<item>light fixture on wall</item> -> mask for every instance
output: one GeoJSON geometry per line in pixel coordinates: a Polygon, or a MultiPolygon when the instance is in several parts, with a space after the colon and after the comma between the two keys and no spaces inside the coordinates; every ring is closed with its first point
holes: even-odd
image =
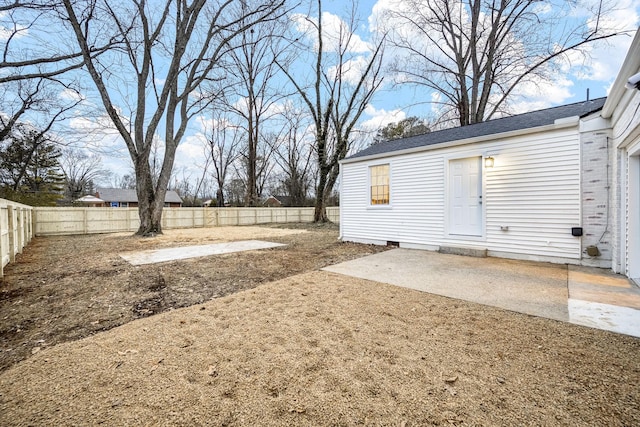
{"type": "Polygon", "coordinates": [[[624,87],[627,89],[636,89],[640,90],[640,73],[638,73],[628,78],[628,80],[624,87]]]}
{"type": "Polygon", "coordinates": [[[484,158],[484,162],[485,168],[493,168],[494,164],[494,158],[491,156],[489,156],[484,158]]]}

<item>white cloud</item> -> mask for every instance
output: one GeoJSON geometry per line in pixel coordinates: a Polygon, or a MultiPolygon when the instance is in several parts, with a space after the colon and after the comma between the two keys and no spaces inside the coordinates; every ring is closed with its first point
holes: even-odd
{"type": "Polygon", "coordinates": [[[376,109],[372,104],[368,104],[363,113],[370,118],[361,123],[360,127],[364,130],[371,131],[375,131],[385,126],[390,123],[398,122],[406,118],[406,113],[400,109],[396,109],[388,111],[384,109],[376,109]]]}
{"type": "Polygon", "coordinates": [[[556,105],[565,104],[573,95],[572,90],[574,83],[563,76],[559,76],[552,81],[542,82],[531,82],[525,83],[519,86],[513,98],[513,100],[509,105],[509,111],[513,114],[517,114],[547,108],[556,105]]]}
{"type": "Polygon", "coordinates": [[[131,160],[124,141],[108,116],[105,115],[97,117],[88,117],[78,116],[70,119],[68,124],[74,135],[74,146],[85,148],[92,152],[100,154],[105,168],[109,170],[116,175],[122,175],[131,173],[131,160]]]}
{"type": "MultiPolygon", "coordinates": [[[[348,42],[346,49],[349,53],[363,53],[372,51],[371,45],[363,40],[359,35],[353,33],[348,23],[343,20],[338,16],[324,11],[322,15],[323,41],[323,51],[330,52],[334,52],[341,48],[341,50],[345,50],[341,45],[348,42]]],[[[298,31],[314,41],[314,47],[317,51],[318,46],[317,35],[317,18],[310,17],[300,14],[294,14],[291,19],[295,24],[298,31]]]]}
{"type": "MultiPolygon", "coordinates": [[[[603,29],[609,32],[617,32],[627,31],[627,34],[614,37],[595,44],[590,44],[584,47],[585,55],[574,53],[568,57],[574,66],[571,72],[575,78],[603,82],[603,86],[609,85],[615,78],[630,46],[634,33],[640,22],[640,5],[637,1],[627,0],[619,0],[598,20],[590,19],[585,23],[590,30],[603,29]]],[[[594,10],[600,6],[599,1],[590,0],[592,4],[587,3],[577,13],[587,15],[589,9],[594,10]]]]}
{"type": "MultiPolygon", "coordinates": [[[[359,55],[344,63],[341,71],[342,77],[342,81],[352,85],[358,84],[364,73],[369,63],[370,59],[364,56],[359,55]]],[[[338,71],[337,65],[329,68],[328,73],[330,79],[334,79],[338,71]]]]}
{"type": "MultiPolygon", "coordinates": [[[[586,89],[591,87],[591,97],[602,96],[615,78],[624,59],[632,38],[628,36],[618,36],[596,44],[591,44],[581,47],[581,52],[572,52],[559,59],[556,64],[561,72],[554,72],[551,82],[538,79],[519,85],[515,91],[509,105],[514,113],[552,106],[586,98],[586,89]]],[[[561,7],[571,14],[562,25],[556,27],[558,31],[565,27],[584,25],[585,30],[598,28],[610,31],[630,30],[633,32],[638,28],[640,5],[637,0],[624,0],[603,3],[599,0],[584,0],[574,3],[556,4],[552,10],[547,2],[535,6],[538,14],[551,16],[561,7]],[[598,21],[589,18],[603,4],[608,9],[606,15],[598,21]]],[[[426,57],[437,58],[439,54],[431,47],[421,46],[426,37],[421,31],[427,27],[405,25],[402,16],[410,16],[414,23],[426,18],[418,15],[426,13],[424,8],[412,10],[417,3],[413,0],[379,0],[374,4],[369,20],[369,27],[372,32],[390,31],[390,37],[410,45],[415,49],[421,50],[426,57]]],[[[390,45],[384,53],[389,61],[392,57],[400,70],[409,62],[406,53],[390,45]]],[[[526,51],[526,40],[513,39],[510,45],[513,50],[526,51]]],[[[407,76],[397,72],[393,77],[397,84],[406,82],[407,76]]],[[[419,87],[415,89],[425,91],[423,98],[428,99],[432,92],[424,87],[419,87]]],[[[432,111],[437,115],[438,109],[437,100],[432,100],[432,111]]]]}
{"type": "Polygon", "coordinates": [[[206,157],[207,138],[203,133],[198,132],[191,135],[186,136],[177,148],[175,161],[174,170],[181,169],[193,170],[198,169],[197,165],[205,163],[206,157]]]}
{"type": "MultiPolygon", "coordinates": [[[[7,41],[14,33],[13,38],[14,40],[20,38],[25,37],[29,34],[29,30],[27,26],[16,24],[15,27],[10,27],[0,24],[0,41],[7,41]]],[[[6,13],[0,13],[0,19],[3,19],[6,15],[6,13]]]]}
{"type": "Polygon", "coordinates": [[[372,12],[368,19],[370,31],[374,33],[379,32],[383,32],[390,27],[391,22],[388,22],[390,18],[390,12],[395,11],[393,12],[403,13],[409,11],[408,3],[404,0],[379,0],[373,5],[372,12]]]}
{"type": "Polygon", "coordinates": [[[59,93],[59,97],[64,100],[72,101],[73,102],[82,101],[86,99],[83,95],[77,91],[67,88],[66,88],[59,93]]]}

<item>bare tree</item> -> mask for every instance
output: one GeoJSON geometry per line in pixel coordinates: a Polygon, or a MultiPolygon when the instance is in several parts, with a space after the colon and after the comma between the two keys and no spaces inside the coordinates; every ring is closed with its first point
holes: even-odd
{"type": "Polygon", "coordinates": [[[181,197],[183,201],[183,206],[200,206],[202,201],[200,196],[207,188],[207,182],[209,178],[209,168],[211,161],[210,157],[204,155],[205,163],[199,166],[201,170],[200,174],[194,177],[192,172],[184,166],[180,171],[174,170],[173,179],[169,189],[176,191],[181,197]]]}
{"type": "Polygon", "coordinates": [[[272,160],[273,151],[272,146],[273,146],[269,141],[275,137],[273,133],[269,133],[264,136],[265,142],[258,146],[258,151],[256,157],[256,201],[256,205],[258,204],[264,193],[266,187],[271,178],[271,174],[276,164],[272,160]]]}
{"type": "Polygon", "coordinates": [[[314,216],[314,222],[327,221],[326,208],[326,200],[331,194],[339,173],[339,161],[345,157],[350,147],[350,138],[355,127],[367,105],[382,82],[381,70],[382,48],[382,41],[368,47],[367,57],[356,51],[357,41],[353,32],[357,25],[355,6],[351,9],[348,22],[341,21],[335,34],[327,35],[323,27],[322,0],[317,0],[318,20],[309,16],[305,17],[303,23],[313,31],[315,46],[306,50],[315,54],[311,70],[305,70],[311,77],[311,82],[304,77],[294,75],[292,71],[281,66],[282,71],[286,73],[313,119],[315,135],[315,148],[318,170],[314,216]]]}
{"type": "MultiPolygon", "coordinates": [[[[57,92],[54,88],[61,88],[58,84],[46,79],[31,79],[29,80],[19,80],[0,84],[0,104],[3,110],[0,114],[0,149],[2,153],[2,169],[0,175],[10,174],[13,184],[10,186],[13,192],[18,192],[19,188],[29,178],[30,170],[37,166],[39,160],[43,162],[56,163],[50,167],[57,170],[57,159],[60,154],[60,147],[62,141],[53,134],[52,130],[55,125],[67,119],[68,113],[72,110],[81,102],[79,98],[72,100],[60,100],[57,92]],[[55,153],[51,156],[55,161],[50,161],[46,153],[55,153]]],[[[31,173],[34,177],[28,191],[36,191],[39,178],[36,173],[31,173]]],[[[56,187],[59,179],[55,177],[56,187]]]]}
{"type": "Polygon", "coordinates": [[[125,189],[136,189],[135,174],[125,174],[121,176],[116,176],[113,182],[113,186],[116,188],[125,189]]]}
{"type": "Polygon", "coordinates": [[[26,54],[24,46],[20,46],[20,39],[28,33],[33,34],[47,26],[51,26],[52,16],[55,12],[55,2],[39,1],[16,2],[0,6],[0,26],[5,34],[1,38],[2,58],[0,62],[0,83],[4,83],[35,78],[51,78],[71,70],[79,68],[83,65],[82,53],[78,52],[65,52],[59,48],[65,44],[49,43],[43,39],[36,43],[34,43],[26,54]]]}
{"type": "Polygon", "coordinates": [[[291,206],[303,206],[307,199],[312,182],[313,164],[313,143],[312,136],[308,134],[308,121],[303,111],[294,108],[290,105],[286,105],[282,113],[284,121],[281,133],[274,140],[275,146],[273,147],[274,159],[282,171],[283,177],[281,184],[286,195],[290,197],[291,206]]]}
{"type": "Polygon", "coordinates": [[[233,177],[230,181],[226,188],[225,203],[227,202],[233,206],[241,206],[244,198],[245,184],[243,180],[237,177],[233,177]]]}
{"type": "Polygon", "coordinates": [[[394,44],[405,51],[406,55],[400,56],[393,68],[400,74],[402,83],[423,86],[440,94],[444,119],[453,118],[462,126],[488,120],[505,110],[510,99],[525,82],[550,81],[557,70],[560,60],[570,53],[578,51],[595,42],[622,34],[605,24],[603,2],[598,3],[591,22],[572,24],[570,17],[579,2],[542,2],[538,0],[405,0],[395,9],[387,11],[382,20],[394,44]]]}
{"type": "Polygon", "coordinates": [[[77,148],[68,148],[63,150],[59,160],[60,167],[65,177],[65,196],[72,201],[91,191],[96,182],[105,181],[110,177],[110,171],[103,168],[101,156],[97,154],[89,155],[77,148]]]}
{"type": "MultiPolygon", "coordinates": [[[[55,126],[69,117],[69,113],[80,104],[82,100],[77,90],[70,85],[44,78],[36,78],[13,81],[6,83],[0,83],[0,104],[3,108],[0,112],[0,142],[8,137],[22,125],[30,126],[42,136],[52,131],[55,126]],[[64,99],[60,95],[60,91],[67,91],[68,96],[64,99]]],[[[36,142],[41,138],[35,138],[36,142]]]]}
{"type": "Polygon", "coordinates": [[[78,1],[64,0],[65,17],[72,28],[87,69],[99,93],[107,113],[125,142],[135,168],[140,224],[137,235],[150,235],[161,232],[161,215],[177,148],[184,135],[190,120],[202,111],[212,102],[212,98],[201,91],[202,84],[222,77],[223,71],[219,69],[220,62],[229,52],[230,42],[259,22],[272,20],[282,13],[285,0],[270,1],[238,2],[230,0],[208,1],[167,0],[161,5],[155,2],[149,5],[145,0],[134,0],[126,4],[114,3],[107,0],[78,1]],[[153,140],[161,134],[165,150],[158,182],[153,182],[149,161],[153,140]],[[92,46],[99,46],[114,38],[122,41],[122,47],[104,54],[105,60],[92,57],[92,46]],[[132,100],[132,105],[126,105],[127,99],[132,100]]]}
{"type": "MultiPolygon", "coordinates": [[[[66,26],[59,21],[61,4],[59,0],[25,0],[21,1],[6,2],[0,6],[0,28],[3,34],[0,38],[0,84],[25,80],[40,79],[55,81],[61,76],[84,66],[84,56],[82,51],[67,42],[73,35],[66,26]],[[23,38],[28,38],[27,46],[23,42],[23,38]]],[[[103,53],[117,45],[118,41],[113,39],[107,39],[104,45],[95,44],[88,47],[87,55],[94,59],[103,53]]]]}
{"type": "Polygon", "coordinates": [[[245,206],[257,206],[260,194],[260,182],[264,182],[268,178],[260,174],[265,172],[265,159],[259,160],[259,152],[263,152],[269,147],[266,142],[264,132],[265,124],[274,114],[274,104],[283,97],[282,90],[276,87],[276,78],[280,71],[276,63],[276,58],[285,52],[281,47],[282,37],[286,30],[285,22],[280,20],[266,23],[259,23],[236,39],[239,46],[230,53],[233,69],[238,82],[233,88],[235,95],[230,101],[229,108],[242,118],[247,136],[244,165],[246,178],[245,206]]]}
{"type": "Polygon", "coordinates": [[[210,129],[205,130],[206,134],[209,152],[209,157],[211,160],[213,177],[217,185],[216,200],[218,208],[225,206],[225,196],[226,184],[230,168],[240,155],[239,151],[243,140],[243,133],[238,125],[231,123],[223,110],[214,110],[214,115],[210,129]]]}

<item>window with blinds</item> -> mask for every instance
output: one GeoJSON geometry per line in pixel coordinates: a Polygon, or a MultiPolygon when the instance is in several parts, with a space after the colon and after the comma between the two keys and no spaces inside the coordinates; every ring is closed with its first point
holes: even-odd
{"type": "Polygon", "coordinates": [[[390,172],[389,164],[370,166],[370,195],[371,205],[387,205],[390,203],[390,199],[389,170],[390,172]]]}

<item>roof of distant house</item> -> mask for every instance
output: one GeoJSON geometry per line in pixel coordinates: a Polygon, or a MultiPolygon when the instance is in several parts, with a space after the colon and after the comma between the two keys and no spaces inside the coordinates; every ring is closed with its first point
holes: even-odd
{"type": "Polygon", "coordinates": [[[75,200],[76,202],[85,203],[102,203],[105,201],[92,195],[86,195],[82,197],[75,200]]]}
{"type": "Polygon", "coordinates": [[[291,202],[291,198],[290,196],[278,195],[270,195],[265,201],[265,202],[272,198],[276,200],[282,204],[283,205],[289,205],[291,202]]]}
{"type": "MultiPolygon", "coordinates": [[[[132,189],[104,188],[97,188],[96,191],[99,197],[107,202],[117,201],[118,202],[138,202],[136,190],[132,189]]],[[[165,203],[182,203],[182,200],[176,192],[172,190],[167,190],[165,197],[165,203]]]]}
{"type": "Polygon", "coordinates": [[[597,98],[597,99],[525,113],[521,114],[487,121],[480,123],[432,132],[421,135],[383,142],[369,147],[349,157],[349,159],[382,154],[437,144],[514,131],[554,124],[556,120],[577,116],[583,117],[602,109],[607,98],[597,98]]]}

